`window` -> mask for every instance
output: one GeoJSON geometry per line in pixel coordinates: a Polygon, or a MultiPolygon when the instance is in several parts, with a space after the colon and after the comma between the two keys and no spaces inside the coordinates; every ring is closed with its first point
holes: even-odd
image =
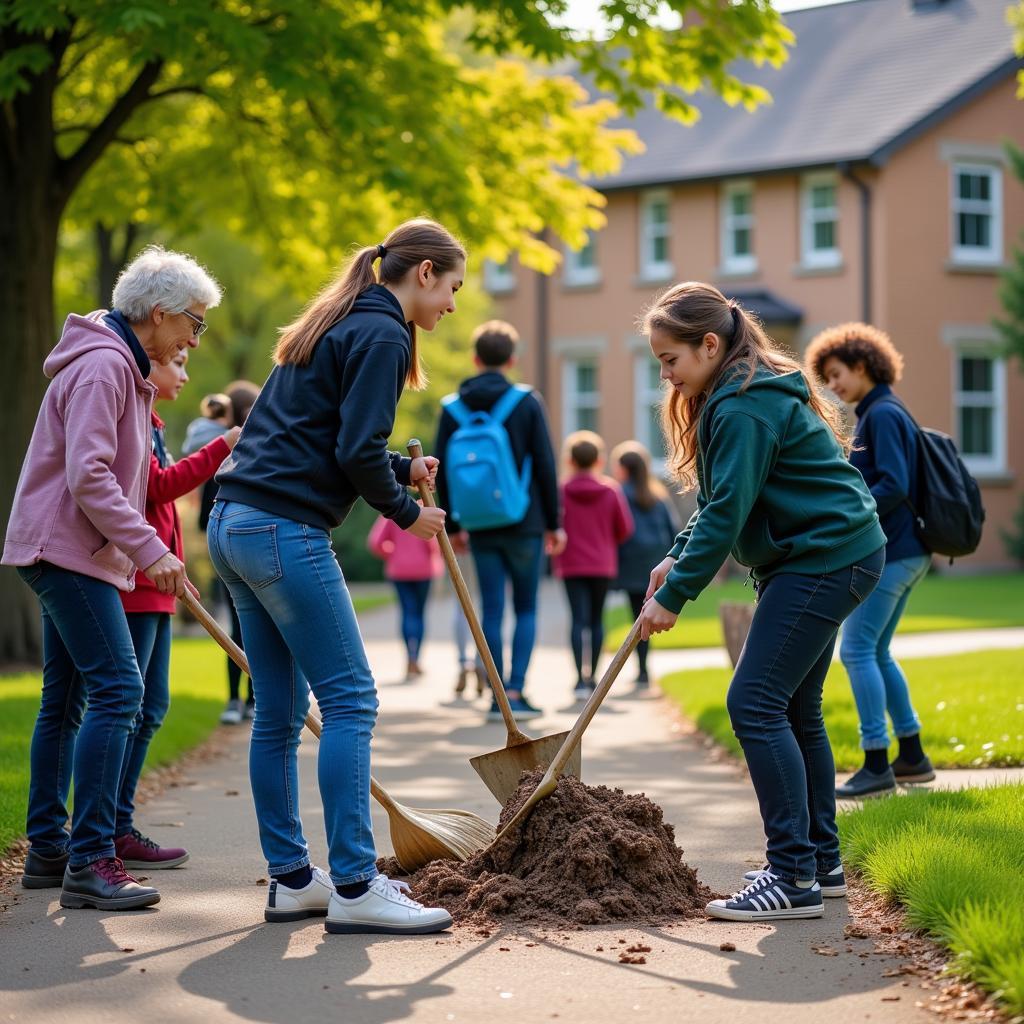
{"type": "Polygon", "coordinates": [[[639,352],[635,359],[634,382],[634,436],[651,451],[656,472],[665,463],[666,449],[661,428],[661,409],[665,393],[660,380],[661,364],[647,352],[639,352]]]}
{"type": "Polygon", "coordinates": [[[1005,435],[1005,361],[988,351],[967,346],[960,349],[956,356],[955,396],[957,441],[966,465],[975,473],[987,474],[1001,473],[1005,471],[1006,440],[1005,435]]]}
{"type": "Polygon", "coordinates": [[[590,230],[585,246],[577,251],[566,247],[565,254],[565,261],[564,280],[567,285],[574,286],[581,286],[597,284],[600,280],[600,269],[597,262],[597,250],[595,233],[590,230]]]}
{"type": "Polygon", "coordinates": [[[483,273],[485,290],[492,294],[502,294],[511,292],[515,289],[516,283],[512,267],[512,261],[511,256],[501,263],[485,259],[483,273]]]}
{"type": "Polygon", "coordinates": [[[748,182],[731,182],[724,186],[721,199],[722,235],[722,266],[724,271],[734,273],[750,273],[758,269],[754,248],[753,185],[748,182]]]}
{"type": "Polygon", "coordinates": [[[838,267],[841,263],[838,236],[839,213],[838,206],[838,182],[834,173],[807,175],[803,180],[801,201],[802,229],[801,259],[804,266],[811,268],[821,268],[838,267]]]}
{"type": "Polygon", "coordinates": [[[563,436],[578,430],[598,430],[598,410],[600,399],[598,384],[598,362],[592,358],[566,359],[563,368],[563,436]]]}
{"type": "Polygon", "coordinates": [[[639,260],[640,276],[642,280],[657,281],[670,279],[673,275],[674,269],[670,260],[669,240],[670,236],[670,197],[668,191],[652,191],[644,194],[641,200],[640,215],[640,251],[639,260]]]}
{"type": "Polygon", "coordinates": [[[1002,173],[999,167],[978,164],[956,163],[952,169],[952,260],[957,263],[984,264],[1002,262],[1002,173]]]}

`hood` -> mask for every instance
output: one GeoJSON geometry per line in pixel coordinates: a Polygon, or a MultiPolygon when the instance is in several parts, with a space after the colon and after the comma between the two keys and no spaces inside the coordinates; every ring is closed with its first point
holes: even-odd
{"type": "Polygon", "coordinates": [[[566,481],[564,485],[565,491],[573,500],[584,504],[597,502],[608,495],[610,488],[606,481],[586,473],[579,473],[566,481]]]}
{"type": "MultiPolygon", "coordinates": [[[[809,400],[810,396],[805,376],[799,369],[785,374],[775,374],[765,368],[759,368],[744,393],[754,395],[771,392],[779,392],[796,397],[805,402],[809,400]]],[[[739,394],[746,379],[746,371],[738,371],[730,376],[714,390],[705,407],[705,413],[724,399],[739,394]]]]}
{"type": "Polygon", "coordinates": [[[512,386],[509,380],[500,372],[495,370],[483,372],[463,381],[458,390],[459,395],[463,400],[468,408],[473,411],[489,410],[506,391],[512,386]]]}
{"type": "Polygon", "coordinates": [[[146,383],[128,346],[120,336],[101,320],[107,311],[99,310],[84,316],[71,313],[66,320],[60,340],[44,361],[43,369],[46,376],[51,379],[61,370],[77,359],[105,348],[117,351],[131,368],[138,384],[146,383]]]}
{"type": "Polygon", "coordinates": [[[387,288],[378,284],[373,284],[356,298],[350,313],[367,313],[382,314],[390,317],[398,323],[411,335],[410,326],[405,320],[403,310],[396,296],[387,288]]]}

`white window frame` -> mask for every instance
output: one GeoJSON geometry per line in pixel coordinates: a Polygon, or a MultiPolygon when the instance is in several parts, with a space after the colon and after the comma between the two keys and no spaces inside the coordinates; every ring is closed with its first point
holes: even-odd
{"type": "Polygon", "coordinates": [[[842,265],[842,253],[838,243],[840,228],[839,182],[838,175],[834,172],[815,172],[803,176],[801,180],[800,206],[801,210],[801,263],[806,268],[836,268],[842,265]],[[828,249],[815,249],[814,244],[814,228],[817,223],[826,219],[822,215],[823,211],[814,209],[810,200],[813,188],[823,185],[831,185],[835,191],[835,206],[830,208],[835,228],[836,245],[828,249]]]}
{"type": "Polygon", "coordinates": [[[988,265],[1001,263],[1003,258],[1003,237],[1002,167],[997,164],[968,160],[953,161],[951,168],[950,188],[951,261],[959,265],[988,265]],[[960,213],[987,214],[990,219],[990,245],[986,248],[975,246],[964,246],[959,243],[959,232],[958,217],[960,213]],[[990,200],[966,200],[959,197],[958,176],[963,173],[977,175],[986,175],[990,177],[990,200]]]}
{"type": "Polygon", "coordinates": [[[485,260],[483,266],[483,282],[485,290],[490,294],[495,295],[509,294],[516,289],[516,279],[512,264],[511,254],[504,263],[498,263],[489,259],[485,260]]]}
{"type": "Polygon", "coordinates": [[[660,364],[652,356],[649,351],[637,351],[634,360],[634,437],[642,443],[652,454],[652,471],[659,475],[663,472],[665,465],[663,454],[664,445],[660,438],[651,436],[650,410],[653,405],[661,405],[665,394],[660,382],[660,364]],[[649,376],[652,365],[657,367],[659,375],[659,386],[655,389],[651,389],[649,376]]]}
{"type": "Polygon", "coordinates": [[[672,213],[671,194],[667,189],[647,190],[641,195],[639,213],[639,275],[642,281],[660,282],[671,279],[675,272],[671,258],[659,261],[650,258],[652,244],[656,238],[665,238],[667,252],[671,253],[671,217],[672,213]],[[655,224],[650,217],[651,210],[655,205],[664,203],[666,210],[666,221],[661,224],[655,224]]]}
{"type": "Polygon", "coordinates": [[[567,286],[574,287],[591,286],[601,283],[601,272],[598,260],[597,236],[595,231],[589,230],[587,243],[583,248],[576,250],[566,247],[564,253],[564,282],[567,286]],[[588,248],[593,252],[593,262],[591,266],[581,265],[580,257],[588,248]]]}
{"type": "Polygon", "coordinates": [[[1007,436],[1006,360],[990,344],[962,342],[954,347],[953,398],[953,418],[955,438],[965,464],[973,474],[983,477],[999,476],[1006,473],[1007,436]],[[963,453],[960,411],[966,407],[993,409],[993,452],[987,456],[963,453]],[[985,400],[986,393],[961,390],[960,363],[961,358],[984,358],[992,361],[993,370],[991,399],[985,400]]]}
{"type": "Polygon", "coordinates": [[[721,192],[720,206],[722,268],[723,272],[740,274],[756,272],[758,263],[754,248],[755,242],[754,186],[750,179],[737,179],[723,184],[721,192]],[[751,242],[751,252],[747,254],[737,254],[734,249],[735,231],[743,228],[749,230],[751,242]],[[746,194],[749,198],[749,212],[745,214],[735,214],[732,209],[732,200],[738,194],[746,194]]]}
{"type": "Polygon", "coordinates": [[[595,432],[599,432],[600,417],[599,413],[601,401],[600,388],[601,361],[598,354],[589,354],[567,355],[562,361],[562,411],[563,439],[580,428],[577,415],[580,409],[593,409],[597,411],[594,428],[595,432]],[[582,364],[592,364],[595,370],[596,391],[581,395],[576,388],[577,368],[582,364]]]}

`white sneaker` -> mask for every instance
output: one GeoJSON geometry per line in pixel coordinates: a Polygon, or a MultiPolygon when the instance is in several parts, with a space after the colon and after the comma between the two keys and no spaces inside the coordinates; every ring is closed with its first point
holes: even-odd
{"type": "Polygon", "coordinates": [[[237,699],[229,700],[225,709],[221,714],[219,719],[221,724],[237,725],[241,723],[243,719],[243,706],[241,700],[237,699]]]}
{"type": "Polygon", "coordinates": [[[300,889],[293,889],[281,883],[276,879],[271,879],[264,919],[269,922],[285,922],[301,920],[310,917],[327,915],[331,898],[336,892],[333,881],[326,871],[318,867],[311,867],[313,877],[309,884],[300,889]]]}
{"type": "Polygon", "coordinates": [[[410,889],[406,883],[390,879],[381,873],[371,881],[367,893],[354,899],[346,899],[333,892],[327,914],[326,931],[334,934],[359,933],[425,934],[444,930],[452,925],[452,918],[448,912],[440,908],[427,908],[405,895],[410,889]]]}

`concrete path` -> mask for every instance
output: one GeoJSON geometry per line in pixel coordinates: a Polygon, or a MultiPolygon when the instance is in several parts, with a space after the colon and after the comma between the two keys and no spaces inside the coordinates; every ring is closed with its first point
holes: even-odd
{"type": "MultiPolygon", "coordinates": [[[[152,874],[164,897],[156,909],[128,914],[60,910],[54,890],[23,893],[0,922],[0,1019],[39,1022],[257,1022],[373,1024],[390,1021],[536,1022],[675,1021],[697,1014],[706,1023],[873,1021],[923,1024],[933,1016],[915,1003],[929,998],[915,977],[898,975],[900,959],[872,952],[871,941],[843,939],[850,918],[845,900],[828,901],[821,921],[752,925],[690,921],[664,928],[605,927],[573,933],[543,928],[481,936],[463,929],[438,938],[326,936],[320,921],[270,926],[262,922],[265,881],[246,775],[246,729],[231,732],[224,757],[191,771],[185,782],[144,806],[139,826],[162,842],[187,845],[193,857],[183,869],[152,874]],[[620,938],[652,947],[643,967],[619,964],[620,938]],[[814,946],[836,948],[838,956],[815,955],[814,946]]],[[[743,870],[760,862],[763,839],[753,795],[742,771],[730,762],[713,759],[661,699],[634,695],[627,676],[594,722],[584,744],[585,780],[646,792],[663,806],[688,860],[713,889],[732,892],[743,870]]],[[[464,807],[495,820],[498,808],[466,761],[470,755],[502,746],[503,729],[483,723],[484,701],[454,702],[450,608],[440,601],[432,610],[432,637],[426,656],[427,678],[413,685],[403,684],[392,608],[365,616],[364,627],[380,690],[381,713],[374,750],[374,771],[388,789],[407,805],[464,807]]],[[[547,714],[529,726],[532,736],[567,728],[573,719],[570,660],[565,650],[563,601],[548,592],[529,693],[547,714]]],[[[301,806],[315,862],[326,862],[315,772],[316,742],[301,746],[301,806]]],[[[389,852],[387,821],[374,807],[380,852],[389,852]]],[[[673,667],[667,655],[656,655],[658,672],[673,667]]]]}

